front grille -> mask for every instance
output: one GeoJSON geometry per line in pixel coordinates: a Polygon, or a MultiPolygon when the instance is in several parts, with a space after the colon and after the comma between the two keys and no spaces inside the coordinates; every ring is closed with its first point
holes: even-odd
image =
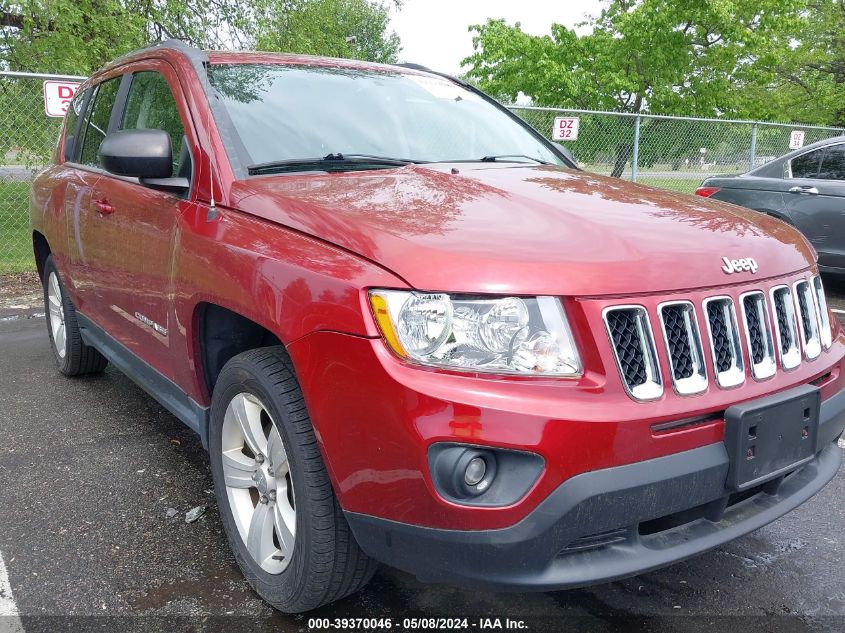
{"type": "Polygon", "coordinates": [[[754,364],[762,362],[765,356],[763,337],[763,323],[761,323],[758,311],[753,297],[749,296],[744,299],[743,304],[746,314],[746,322],[749,341],[749,347],[754,364]]]}
{"type": "Polygon", "coordinates": [[[718,388],[727,389],[744,384],[746,361],[753,379],[762,380],[775,376],[778,368],[788,371],[800,366],[802,357],[812,361],[833,343],[830,320],[821,279],[816,275],[807,279],[801,279],[792,285],[781,285],[745,293],[736,299],[730,296],[707,297],[699,305],[686,299],[660,303],[654,316],[642,305],[625,305],[604,307],[603,317],[616,362],[625,387],[635,400],[651,400],[663,396],[663,387],[658,353],[665,353],[669,380],[678,395],[693,395],[707,391],[711,369],[718,388]],[[658,351],[652,333],[651,321],[659,322],[664,346],[658,351]],[[696,313],[699,307],[703,315],[700,322],[696,313]],[[704,355],[705,346],[709,351],[709,360],[704,355]],[[706,337],[701,334],[706,325],[706,337]]]}
{"type": "Polygon", "coordinates": [[[710,343],[716,380],[719,385],[724,388],[734,387],[744,382],[744,364],[739,341],[737,320],[733,300],[728,297],[718,297],[705,300],[710,343]]]}
{"type": "Polygon", "coordinates": [[[731,367],[732,359],[732,353],[729,340],[728,325],[724,312],[722,303],[712,302],[708,306],[708,317],[711,333],[711,344],[713,348],[714,356],[714,361],[717,372],[727,371],[731,367]]]}
{"type": "Polygon", "coordinates": [[[772,377],[776,371],[774,346],[767,311],[765,295],[760,290],[743,295],[742,300],[743,312],[745,324],[746,338],[751,359],[751,368],[753,377],[758,380],[762,380],[772,377]]]}
{"type": "Polygon", "coordinates": [[[809,361],[818,357],[821,351],[818,317],[816,311],[816,305],[810,285],[805,279],[795,284],[795,294],[797,298],[801,339],[804,355],[809,361]]]}
{"type": "Polygon", "coordinates": [[[804,332],[810,332],[812,328],[811,319],[811,312],[808,303],[808,295],[806,281],[798,284],[797,290],[800,312],[802,326],[804,332]]]}
{"type": "Polygon", "coordinates": [[[673,369],[673,376],[676,380],[688,378],[693,374],[692,348],[685,321],[685,312],[681,305],[665,306],[662,312],[670,359],[673,369]]]}
{"type": "Polygon", "coordinates": [[[634,387],[641,385],[647,380],[645,357],[645,353],[638,327],[636,314],[632,311],[619,310],[608,314],[607,320],[610,334],[614,343],[624,378],[629,386],[634,387]]]}
{"type": "Polygon", "coordinates": [[[772,289],[772,300],[777,327],[775,331],[781,360],[781,367],[786,370],[795,369],[800,363],[801,356],[798,329],[792,292],[788,286],[779,286],[772,289]]]}
{"type": "Polygon", "coordinates": [[[813,288],[820,328],[820,337],[823,348],[828,349],[832,343],[832,332],[830,326],[829,314],[821,278],[817,275],[811,281],[813,288]]]}
{"type": "Polygon", "coordinates": [[[642,306],[623,306],[606,310],[604,316],[606,326],[620,372],[627,389],[634,398],[640,400],[649,400],[659,397],[662,393],[662,383],[656,356],[656,350],[647,313],[642,306]]]}
{"type": "Polygon", "coordinates": [[[663,304],[660,308],[660,316],[663,327],[664,339],[669,355],[669,362],[672,373],[672,379],[676,390],[683,395],[698,393],[706,389],[707,381],[700,336],[693,306],[689,301],[663,304]]]}

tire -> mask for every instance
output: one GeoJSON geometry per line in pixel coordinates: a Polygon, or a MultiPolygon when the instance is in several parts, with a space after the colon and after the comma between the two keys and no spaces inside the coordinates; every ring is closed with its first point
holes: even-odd
{"type": "Polygon", "coordinates": [[[334,494],[301,393],[288,356],[280,346],[250,350],[231,359],[223,368],[213,390],[209,436],[209,455],[220,514],[232,551],[246,579],[260,596],[277,609],[286,613],[301,613],[348,596],[366,586],[378,564],[363,553],[354,538],[334,494]]]}
{"type": "Polygon", "coordinates": [[[107,359],[95,349],[85,344],[81,336],[74,306],[64,289],[52,255],[46,259],[43,269],[43,283],[46,321],[51,348],[59,371],[66,376],[81,376],[101,373],[108,364],[107,359]]]}

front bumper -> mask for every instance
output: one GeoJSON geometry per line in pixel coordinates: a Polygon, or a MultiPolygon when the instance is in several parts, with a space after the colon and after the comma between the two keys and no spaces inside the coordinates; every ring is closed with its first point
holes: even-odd
{"type": "Polygon", "coordinates": [[[521,521],[508,528],[489,530],[450,530],[421,527],[352,512],[345,515],[361,548],[377,560],[414,574],[424,581],[442,582],[503,590],[551,590],[596,584],[643,573],[699,554],[764,526],[808,500],[835,476],[843,457],[836,441],[845,427],[845,389],[821,403],[818,452],[814,460],[790,474],[743,493],[731,493],[725,484],[730,462],[724,444],[718,443],[656,459],[584,473],[568,479],[521,521]]]}

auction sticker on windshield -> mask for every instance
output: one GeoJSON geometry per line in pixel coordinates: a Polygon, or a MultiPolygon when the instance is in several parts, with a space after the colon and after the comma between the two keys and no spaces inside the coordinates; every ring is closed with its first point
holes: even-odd
{"type": "Polygon", "coordinates": [[[553,140],[568,140],[572,141],[577,140],[578,136],[580,119],[577,117],[558,117],[554,119],[553,136],[553,140]]]}

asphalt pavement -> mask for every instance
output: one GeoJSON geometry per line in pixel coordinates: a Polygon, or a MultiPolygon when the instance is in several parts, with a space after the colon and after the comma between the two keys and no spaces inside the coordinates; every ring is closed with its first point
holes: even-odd
{"type": "MultiPolygon", "coordinates": [[[[111,366],[101,377],[68,380],[56,372],[48,345],[43,315],[19,310],[0,312],[0,633],[67,630],[308,631],[328,629],[309,626],[312,618],[391,618],[392,630],[402,630],[405,618],[432,616],[468,619],[469,630],[495,630],[526,626],[528,630],[571,631],[845,631],[845,503],[845,469],[810,502],[772,524],[717,550],[663,570],[611,584],[579,590],[529,594],[486,593],[420,583],[405,573],[382,568],[364,592],[305,616],[284,616],[272,610],[246,585],[230,553],[216,508],[207,458],[197,437],[111,366]],[[186,523],[185,514],[197,507],[205,509],[198,521],[186,523]]],[[[845,300],[835,296],[831,302],[845,309],[845,300]]]]}

